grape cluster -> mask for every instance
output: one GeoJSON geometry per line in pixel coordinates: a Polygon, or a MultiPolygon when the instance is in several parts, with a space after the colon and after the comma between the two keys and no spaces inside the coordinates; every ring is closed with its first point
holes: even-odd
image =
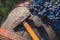
{"type": "Polygon", "coordinates": [[[57,29],[60,29],[60,0],[55,0],[55,2],[53,6],[51,2],[52,1],[47,0],[49,1],[40,0],[36,0],[36,2],[35,0],[29,8],[29,9],[31,13],[33,9],[33,13],[34,12],[39,16],[43,17],[47,17],[49,21],[50,20],[54,23],[51,25],[59,31],[57,31],[60,35],[60,30],[57,29]]]}
{"type": "Polygon", "coordinates": [[[56,19],[60,19],[59,16],[60,18],[60,1],[58,0],[54,3],[54,5],[52,5],[52,3],[49,1],[45,2],[42,0],[37,0],[36,2],[35,0],[29,9],[32,13],[31,9],[32,11],[33,9],[33,13],[34,11],[37,15],[41,15],[39,16],[50,18],[48,19],[54,21],[56,19]]]}

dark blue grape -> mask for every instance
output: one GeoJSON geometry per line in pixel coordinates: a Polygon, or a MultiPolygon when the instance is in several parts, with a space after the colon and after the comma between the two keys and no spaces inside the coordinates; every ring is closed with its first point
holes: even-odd
{"type": "MultiPolygon", "coordinates": [[[[45,1],[47,0],[36,0],[31,4],[33,5],[29,7],[30,12],[32,12],[33,9],[33,13],[34,12],[41,17],[47,17],[49,21],[50,19],[53,23],[52,26],[57,29],[60,29],[60,27],[58,25],[60,25],[60,0],[55,0],[55,2],[53,6],[51,2],[49,1],[51,0],[45,1]],[[59,21],[58,22],[58,20],[59,20],[59,21]],[[57,23],[58,23],[59,24],[57,24],[57,23]]],[[[58,33],[59,33],[59,32],[58,31],[58,33]]]]}

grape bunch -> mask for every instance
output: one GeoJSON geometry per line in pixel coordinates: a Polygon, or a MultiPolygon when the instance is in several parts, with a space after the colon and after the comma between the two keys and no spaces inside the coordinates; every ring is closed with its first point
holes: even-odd
{"type": "Polygon", "coordinates": [[[60,29],[60,0],[55,0],[55,2],[53,6],[50,0],[46,1],[42,0],[36,0],[36,2],[35,0],[29,8],[30,12],[34,12],[39,16],[43,17],[47,17],[49,21],[50,20],[54,23],[51,25],[59,31],[57,31],[60,35],[60,30],[57,29],[60,29]]]}
{"type": "Polygon", "coordinates": [[[44,2],[43,0],[37,0],[33,2],[31,6],[30,8],[29,6],[29,10],[32,12],[33,9],[33,13],[34,12],[38,15],[40,16],[50,18],[48,19],[54,21],[56,19],[60,19],[59,16],[60,18],[60,1],[58,0],[54,3],[54,5],[52,5],[52,3],[49,1],[44,2]]]}

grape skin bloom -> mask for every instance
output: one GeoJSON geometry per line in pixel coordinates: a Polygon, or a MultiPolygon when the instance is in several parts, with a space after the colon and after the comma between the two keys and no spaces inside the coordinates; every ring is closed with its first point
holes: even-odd
{"type": "Polygon", "coordinates": [[[29,7],[30,12],[33,12],[30,10],[34,10],[32,11],[34,12],[39,16],[43,18],[46,17],[49,19],[47,20],[51,20],[53,22],[52,27],[54,27],[59,35],[60,35],[60,0],[55,0],[55,2],[53,6],[50,0],[46,1],[42,0],[36,0],[31,4],[33,5],[29,7]]]}

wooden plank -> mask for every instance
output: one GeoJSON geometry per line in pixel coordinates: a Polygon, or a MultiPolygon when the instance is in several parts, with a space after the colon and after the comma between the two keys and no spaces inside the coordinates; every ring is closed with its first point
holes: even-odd
{"type": "Polygon", "coordinates": [[[22,37],[19,35],[13,32],[3,29],[0,28],[0,35],[4,37],[8,38],[12,40],[28,40],[26,38],[22,37]]]}
{"type": "Polygon", "coordinates": [[[32,38],[34,40],[40,40],[40,39],[31,27],[25,20],[23,23],[23,24],[25,28],[32,38]]]}

